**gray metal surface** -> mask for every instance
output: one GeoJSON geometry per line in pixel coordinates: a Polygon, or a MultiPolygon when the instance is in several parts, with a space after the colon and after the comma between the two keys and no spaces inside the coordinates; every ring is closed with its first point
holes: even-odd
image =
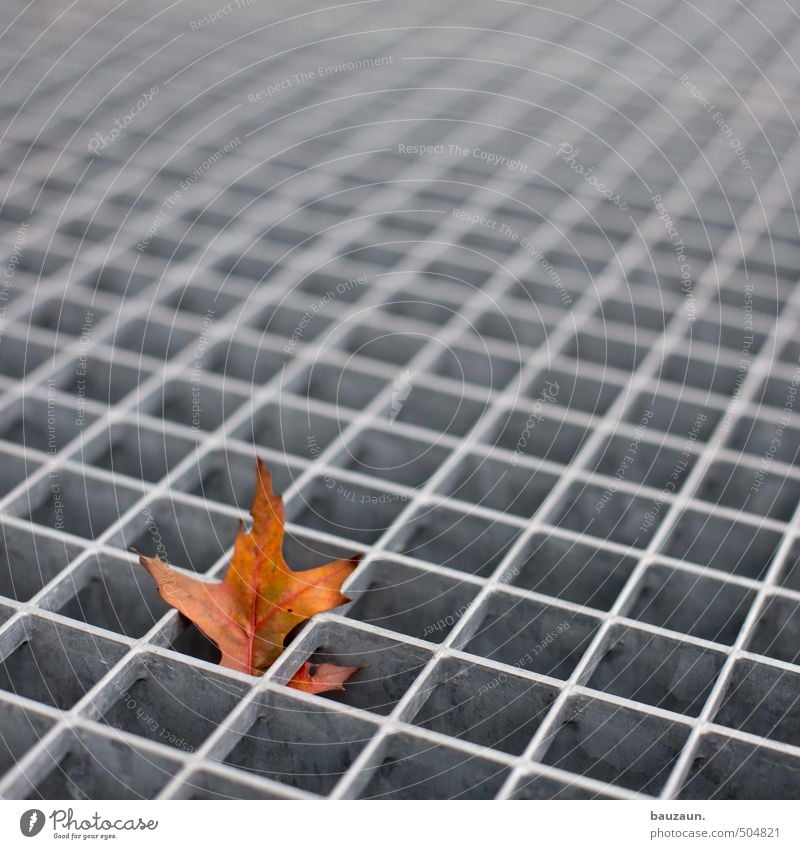
{"type": "Polygon", "coordinates": [[[566,2],[552,9],[515,2],[286,4],[242,3],[5,4],[0,39],[3,277],[0,292],[0,514],[0,795],[13,798],[420,798],[797,798],[800,793],[800,652],[798,343],[797,97],[798,17],[787,3],[566,2]],[[346,590],[354,602],[307,624],[263,679],[219,670],[214,647],[159,599],[130,546],[211,578],[224,574],[235,529],[252,496],[255,452],[266,459],[288,504],[287,561],[299,569],[354,551],[365,553],[346,590]],[[307,658],[363,666],[342,695],[301,695],[283,685],[307,658]]]}

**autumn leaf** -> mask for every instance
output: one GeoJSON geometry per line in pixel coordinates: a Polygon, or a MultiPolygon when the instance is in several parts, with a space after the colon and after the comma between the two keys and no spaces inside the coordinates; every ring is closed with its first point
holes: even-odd
{"type": "Polygon", "coordinates": [[[356,666],[340,666],[328,663],[313,664],[306,662],[288,683],[289,686],[302,691],[317,694],[329,691],[344,690],[343,684],[353,675],[363,667],[356,666]]]}
{"type": "MultiPolygon", "coordinates": [[[[335,561],[307,571],[293,571],[283,559],[282,550],[285,521],[283,499],[272,492],[271,474],[259,458],[257,465],[257,486],[251,509],[252,529],[247,533],[242,522],[237,534],[231,563],[222,582],[209,583],[186,575],[172,568],[157,557],[140,556],[140,562],[155,580],[162,598],[190,619],[217,645],[221,652],[221,666],[254,675],[261,675],[281,655],[287,635],[297,626],[316,614],[340,606],[349,600],[339,591],[343,582],[357,566],[358,558],[335,561]]],[[[336,667],[331,664],[305,664],[289,685],[311,693],[340,688],[356,668],[336,667]]]]}

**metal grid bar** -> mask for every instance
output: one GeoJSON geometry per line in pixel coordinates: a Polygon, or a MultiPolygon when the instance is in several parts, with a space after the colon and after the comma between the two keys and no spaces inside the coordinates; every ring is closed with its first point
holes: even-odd
{"type": "Polygon", "coordinates": [[[0,447],[10,472],[2,490],[4,578],[0,608],[2,739],[15,741],[0,794],[189,797],[680,797],[797,794],[790,778],[800,752],[789,717],[798,682],[792,638],[798,624],[796,420],[780,401],[797,381],[794,343],[795,127],[787,112],[797,34],[792,12],[773,3],[752,12],[784,32],[784,52],[739,9],[654,2],[645,10],[605,0],[555,11],[504,3],[429,9],[350,3],[328,16],[310,6],[283,20],[244,6],[216,21],[158,8],[146,23],[97,22],[77,12],[58,31],[19,19],[31,56],[8,53],[0,107],[9,116],[2,229],[12,242],[28,221],[2,326],[3,400],[10,413],[0,447]],[[156,598],[126,548],[163,542],[174,563],[216,577],[225,571],[235,521],[246,511],[253,442],[273,467],[285,495],[294,555],[312,565],[342,551],[366,551],[348,589],[354,603],[310,622],[269,672],[258,681],[214,667],[207,648],[156,598]],[[303,696],[282,685],[310,655],[369,663],[339,700],[303,696]],[[85,155],[86,139],[126,111],[144,89],[143,80],[160,85],[157,95],[98,157],[85,155]],[[557,155],[564,141],[634,210],[626,216],[557,155]],[[678,77],[683,72],[751,151],[746,174],[721,129],[678,77]],[[677,222],[695,285],[683,292],[664,212],[677,222]],[[514,170],[444,152],[449,145],[499,151],[521,164],[514,170]],[[445,147],[421,157],[402,154],[397,139],[445,147]],[[692,449],[674,492],[664,493],[689,435],[692,449]],[[571,387],[568,401],[541,399],[546,379],[571,387]],[[393,57],[360,75],[343,65],[355,58],[393,57]],[[779,425],[783,439],[764,469],[764,442],[779,425]],[[314,89],[307,71],[329,63],[330,80],[314,89]],[[742,32],[759,73],[730,44],[742,32]],[[747,368],[739,370],[743,332],[751,334],[747,368]],[[631,527],[649,511],[657,514],[646,534],[631,527]],[[744,311],[741,275],[755,285],[744,311]],[[109,77],[97,101],[96,68],[109,77]],[[499,235],[479,219],[507,224],[499,235]],[[740,496],[757,479],[758,498],[740,496]]]}

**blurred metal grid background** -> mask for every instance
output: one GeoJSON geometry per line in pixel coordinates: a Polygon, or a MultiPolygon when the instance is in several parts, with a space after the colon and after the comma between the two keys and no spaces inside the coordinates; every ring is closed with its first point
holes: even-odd
{"type": "Polygon", "coordinates": [[[0,795],[13,798],[454,798],[797,798],[800,793],[800,584],[798,522],[800,419],[793,411],[800,374],[798,341],[797,99],[798,17],[784,2],[561,2],[554,9],[517,2],[356,2],[337,5],[213,1],[175,3],[7,3],[0,38],[3,273],[1,315],[0,795]],[[347,589],[353,604],[308,623],[262,680],[218,669],[213,646],[163,604],[128,548],[165,553],[172,563],[213,578],[224,574],[236,525],[252,496],[255,451],[266,459],[288,504],[288,562],[307,568],[349,551],[366,553],[347,589]],[[307,697],[282,685],[308,657],[364,666],[342,695],[307,697]]]}

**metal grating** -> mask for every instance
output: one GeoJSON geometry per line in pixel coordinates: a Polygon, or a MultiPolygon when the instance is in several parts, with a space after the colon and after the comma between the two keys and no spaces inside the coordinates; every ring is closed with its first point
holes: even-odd
{"type": "Polygon", "coordinates": [[[479,798],[796,798],[800,795],[798,519],[798,259],[796,92],[798,16],[781,2],[560,2],[555,9],[512,2],[395,3],[367,0],[330,8],[243,0],[234,3],[10,4],[0,40],[4,265],[0,312],[2,556],[0,560],[0,795],[12,798],[479,798]],[[234,529],[252,494],[254,444],[288,500],[290,564],[310,567],[345,552],[366,552],[348,588],[353,604],[310,622],[262,680],[217,669],[212,646],[161,602],[128,550],[131,545],[212,578],[224,572],[234,529]],[[343,694],[321,699],[282,686],[309,656],[365,666],[343,694]]]}

